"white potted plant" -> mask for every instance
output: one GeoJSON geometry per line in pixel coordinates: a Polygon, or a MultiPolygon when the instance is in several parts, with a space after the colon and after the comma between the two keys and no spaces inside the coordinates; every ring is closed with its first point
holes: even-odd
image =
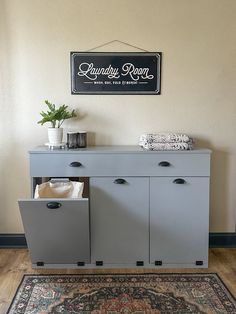
{"type": "Polygon", "coordinates": [[[61,128],[61,126],[66,119],[70,119],[71,118],[76,117],[76,115],[75,110],[69,111],[67,110],[68,106],[63,104],[64,105],[59,106],[59,108],[56,108],[55,104],[50,103],[48,100],[45,100],[46,105],[47,105],[49,110],[46,112],[43,111],[39,114],[41,114],[42,118],[38,123],[42,125],[46,123],[47,122],[51,123],[51,127],[48,128],[48,136],[49,144],[52,145],[58,145],[62,143],[63,133],[63,128],[61,128]]]}

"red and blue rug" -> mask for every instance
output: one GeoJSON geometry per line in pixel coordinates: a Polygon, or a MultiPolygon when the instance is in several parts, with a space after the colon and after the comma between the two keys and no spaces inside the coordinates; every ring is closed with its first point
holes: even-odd
{"type": "Polygon", "coordinates": [[[118,274],[102,275],[26,275],[24,276],[8,311],[8,314],[45,314],[49,313],[58,314],[76,313],[85,314],[115,314],[119,313],[128,314],[171,314],[175,313],[184,314],[190,313],[199,314],[236,314],[236,302],[234,298],[227,289],[217,274],[118,274]]]}

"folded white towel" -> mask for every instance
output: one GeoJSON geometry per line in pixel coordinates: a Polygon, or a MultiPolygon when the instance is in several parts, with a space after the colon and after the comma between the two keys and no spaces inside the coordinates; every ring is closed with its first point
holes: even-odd
{"type": "Polygon", "coordinates": [[[82,182],[69,181],[67,182],[55,182],[53,183],[49,181],[36,186],[34,198],[38,199],[39,198],[82,198],[84,183],[82,182]]]}
{"type": "Polygon", "coordinates": [[[192,139],[192,138],[185,134],[177,133],[147,133],[141,135],[139,141],[141,144],[144,143],[171,143],[182,142],[186,143],[194,141],[192,139]]]}

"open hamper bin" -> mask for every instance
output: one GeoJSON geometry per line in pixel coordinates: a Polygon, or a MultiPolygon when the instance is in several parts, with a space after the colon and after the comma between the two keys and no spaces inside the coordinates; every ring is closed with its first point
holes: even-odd
{"type": "Polygon", "coordinates": [[[84,183],[62,179],[39,178],[35,181],[33,194],[35,198],[25,200],[19,200],[19,205],[27,242],[30,253],[33,266],[39,267],[48,266],[46,267],[73,266],[83,266],[87,263],[90,263],[90,247],[89,224],[89,205],[88,198],[82,198],[84,183]]]}

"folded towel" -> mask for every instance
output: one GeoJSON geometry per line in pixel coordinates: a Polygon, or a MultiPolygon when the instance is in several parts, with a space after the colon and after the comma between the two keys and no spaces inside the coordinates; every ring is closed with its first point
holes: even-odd
{"type": "Polygon", "coordinates": [[[147,150],[189,150],[193,149],[193,145],[190,143],[178,142],[180,143],[147,143],[140,145],[142,147],[147,150]]]}
{"type": "Polygon", "coordinates": [[[141,144],[144,143],[171,143],[182,142],[186,143],[194,141],[193,140],[192,138],[185,134],[177,133],[148,133],[146,134],[142,134],[139,141],[141,144]]]}

